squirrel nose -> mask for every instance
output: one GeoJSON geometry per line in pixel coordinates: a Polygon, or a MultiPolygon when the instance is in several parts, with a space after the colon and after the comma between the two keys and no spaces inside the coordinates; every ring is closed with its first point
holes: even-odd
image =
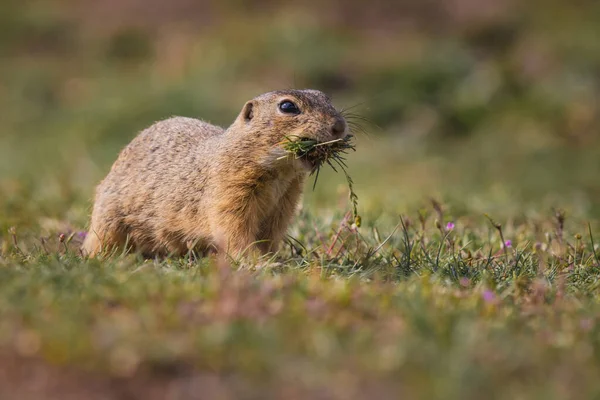
{"type": "Polygon", "coordinates": [[[344,134],[346,130],[346,124],[343,118],[337,118],[335,122],[332,127],[332,132],[335,137],[342,137],[344,134]]]}

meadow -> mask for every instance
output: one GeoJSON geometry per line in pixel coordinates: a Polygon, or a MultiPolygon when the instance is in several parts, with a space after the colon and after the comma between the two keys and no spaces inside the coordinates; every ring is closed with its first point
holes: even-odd
{"type": "Polygon", "coordinates": [[[593,1],[580,1],[577,8],[558,0],[520,5],[498,0],[490,16],[483,1],[440,15],[430,10],[374,1],[368,13],[359,2],[323,1],[323,13],[264,2],[262,12],[241,3],[200,2],[195,6],[181,0],[168,12],[144,12],[131,1],[120,7],[90,3],[5,1],[0,6],[0,390],[1,399],[234,399],[360,399],[364,398],[523,399],[600,398],[600,105],[600,7],[593,1]],[[105,259],[83,259],[78,248],[86,232],[94,187],[106,173],[120,150],[140,129],[171,115],[198,117],[226,127],[248,99],[264,91],[288,87],[314,87],[332,94],[335,105],[355,113],[357,144],[347,159],[363,224],[354,226],[345,176],[323,168],[315,189],[308,182],[303,205],[280,252],[252,264],[234,260],[227,266],[195,256],[149,260],[134,254],[115,254],[105,259]]]}

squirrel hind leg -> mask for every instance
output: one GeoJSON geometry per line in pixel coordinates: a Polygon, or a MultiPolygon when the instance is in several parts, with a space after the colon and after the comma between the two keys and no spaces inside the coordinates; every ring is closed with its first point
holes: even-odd
{"type": "Polygon", "coordinates": [[[116,232],[111,232],[96,228],[92,225],[89,230],[81,248],[82,253],[86,257],[94,257],[123,246],[125,245],[126,239],[116,232]]]}
{"type": "Polygon", "coordinates": [[[95,257],[101,252],[102,248],[102,242],[97,232],[91,227],[82,245],[81,250],[85,257],[95,257]]]}

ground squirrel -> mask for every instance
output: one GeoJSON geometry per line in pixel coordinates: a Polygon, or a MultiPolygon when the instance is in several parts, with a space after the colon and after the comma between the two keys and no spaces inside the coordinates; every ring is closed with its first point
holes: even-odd
{"type": "Polygon", "coordinates": [[[97,187],[89,231],[82,250],[87,255],[94,256],[104,250],[128,247],[147,256],[184,254],[193,249],[203,252],[211,249],[237,256],[250,249],[265,253],[276,250],[296,210],[303,188],[303,182],[314,166],[307,160],[288,157],[281,143],[289,137],[308,138],[323,142],[345,137],[348,132],[346,121],[323,92],[315,90],[287,90],[265,93],[246,103],[233,124],[227,130],[193,118],[175,117],[158,122],[143,131],[123,149],[107,176],[97,187]]]}

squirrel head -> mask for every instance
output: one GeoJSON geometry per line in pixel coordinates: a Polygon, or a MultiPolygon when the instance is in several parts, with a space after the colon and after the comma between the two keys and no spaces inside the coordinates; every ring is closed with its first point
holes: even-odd
{"type": "Polygon", "coordinates": [[[343,138],[349,134],[347,122],[340,112],[336,110],[328,96],[321,91],[308,89],[306,90],[286,90],[269,92],[261,95],[247,102],[244,106],[233,125],[238,139],[257,142],[272,150],[268,157],[270,161],[280,158],[283,153],[282,143],[290,139],[311,139],[321,143],[343,138]]]}

